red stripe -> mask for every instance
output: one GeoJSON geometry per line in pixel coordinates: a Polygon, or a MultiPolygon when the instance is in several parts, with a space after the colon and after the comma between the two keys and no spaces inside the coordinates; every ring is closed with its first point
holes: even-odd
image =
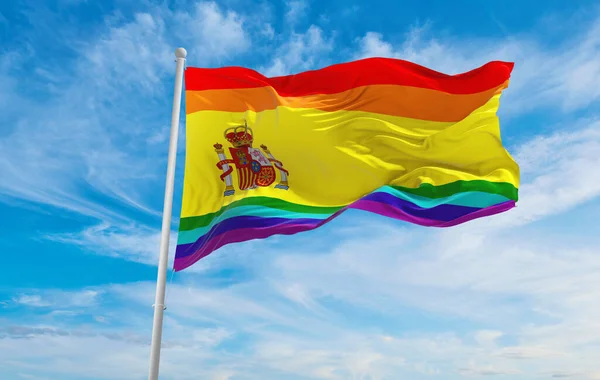
{"type": "Polygon", "coordinates": [[[242,167],[244,168],[240,168],[239,172],[238,172],[240,176],[240,189],[244,189],[248,188],[254,184],[257,176],[256,173],[252,172],[250,168],[251,167],[242,167]]]}
{"type": "Polygon", "coordinates": [[[240,187],[242,189],[247,189],[245,188],[249,187],[248,174],[249,169],[246,167],[242,168],[241,168],[239,172],[241,176],[241,180],[240,187]]]}
{"type": "Polygon", "coordinates": [[[241,67],[203,68],[187,67],[185,74],[186,91],[196,91],[220,89],[236,89],[272,86],[280,96],[302,96],[318,94],[334,94],[358,87],[372,85],[393,85],[419,87],[454,94],[469,94],[481,92],[495,88],[506,82],[510,77],[514,64],[510,62],[493,61],[466,73],[455,75],[447,75],[407,61],[387,58],[370,58],[356,61],[334,65],[320,69],[292,75],[268,78],[253,70],[241,67]]]}

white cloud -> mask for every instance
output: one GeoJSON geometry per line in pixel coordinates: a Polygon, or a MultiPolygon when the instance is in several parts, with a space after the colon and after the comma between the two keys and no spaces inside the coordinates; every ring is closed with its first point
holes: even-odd
{"type": "MultiPolygon", "coordinates": [[[[259,282],[245,284],[216,292],[206,287],[188,288],[174,285],[170,290],[169,305],[165,326],[162,369],[163,376],[170,378],[212,378],[235,374],[243,379],[258,376],[265,378],[298,378],[309,375],[321,378],[341,379],[365,377],[382,378],[399,370],[420,373],[438,372],[435,366],[424,364],[422,354],[432,352],[436,355],[465,350],[459,340],[450,336],[432,336],[428,338],[385,338],[374,332],[352,332],[336,324],[277,302],[273,303],[272,292],[259,282]],[[240,344],[238,340],[254,342],[245,346],[243,355],[236,353],[240,344]],[[207,328],[201,326],[216,323],[219,327],[207,328]],[[253,292],[256,301],[246,301],[253,292]]],[[[147,338],[139,335],[139,331],[145,331],[147,337],[150,320],[150,312],[140,313],[140,306],[145,306],[153,291],[153,283],[124,285],[102,289],[112,296],[109,302],[122,301],[120,309],[112,310],[120,315],[120,324],[125,323],[125,329],[95,326],[93,330],[70,323],[68,328],[41,326],[12,326],[0,331],[0,347],[13,347],[4,360],[13,370],[48,375],[88,376],[96,373],[109,362],[114,361],[113,365],[104,367],[103,378],[118,378],[144,372],[147,367],[147,338]],[[89,351],[79,348],[93,346],[89,351]]],[[[103,305],[99,305],[88,313],[93,313],[103,305]]]]}
{"type": "Polygon", "coordinates": [[[305,0],[290,0],[286,1],[287,11],[285,17],[286,17],[286,21],[292,25],[296,24],[302,17],[304,17],[309,5],[305,0]]]}
{"type": "Polygon", "coordinates": [[[460,373],[467,376],[473,375],[478,376],[484,376],[507,375],[512,375],[519,374],[519,372],[514,370],[504,369],[499,369],[492,365],[478,365],[471,362],[468,367],[461,368],[457,371],[460,373]]]}
{"type": "Polygon", "coordinates": [[[328,37],[324,34],[323,30],[317,26],[311,25],[305,33],[299,33],[293,32],[290,38],[276,52],[275,57],[269,65],[258,70],[267,77],[284,75],[315,68],[315,66],[323,66],[327,60],[326,56],[334,49],[333,36],[328,37]]]}
{"type": "Polygon", "coordinates": [[[406,58],[400,57],[401,54],[396,52],[395,51],[391,43],[383,41],[382,38],[383,38],[382,34],[374,32],[367,32],[365,36],[360,39],[360,50],[356,57],[357,58],[379,57],[394,58],[399,58],[409,60],[406,58]]]}
{"type": "Polygon", "coordinates": [[[518,346],[516,347],[505,347],[500,349],[496,351],[496,355],[502,356],[507,358],[516,359],[548,358],[555,356],[561,356],[565,353],[546,348],[542,346],[518,346]]]}
{"type": "MultiPolygon", "coordinates": [[[[111,38],[104,40],[97,46],[89,50],[89,61],[80,68],[83,78],[96,78],[92,81],[67,83],[64,91],[54,99],[45,104],[38,104],[22,114],[14,123],[14,131],[0,140],[2,156],[0,162],[4,174],[0,183],[0,191],[12,196],[66,208],[100,218],[118,218],[118,213],[98,202],[92,202],[83,194],[91,183],[104,192],[121,199],[135,207],[146,208],[131,198],[114,183],[125,176],[124,169],[132,172],[128,178],[135,178],[135,173],[144,171],[138,163],[127,162],[127,154],[116,147],[110,140],[110,134],[97,112],[101,102],[111,102],[111,93],[118,79],[113,76],[123,77],[124,71],[119,71],[123,66],[115,63],[132,56],[122,58],[112,54],[121,51],[134,44],[125,36],[136,35],[151,23],[150,17],[140,16],[132,23],[113,32],[111,38]],[[106,89],[106,98],[102,98],[95,90],[106,89]],[[99,75],[106,68],[106,73],[99,75]]],[[[122,81],[124,85],[131,83],[151,88],[153,69],[143,63],[138,71],[140,76],[132,82],[122,81]],[[139,81],[149,78],[148,84],[139,81]]],[[[125,121],[119,127],[128,126],[129,122],[125,121]]]]}
{"type": "Polygon", "coordinates": [[[109,25],[108,32],[98,40],[84,47],[80,53],[84,57],[86,70],[92,69],[89,77],[84,70],[79,75],[84,77],[87,85],[92,84],[104,91],[122,89],[130,86],[137,90],[144,91],[156,91],[159,83],[171,65],[173,53],[165,40],[165,27],[163,19],[147,13],[136,13],[132,21],[120,26],[113,26],[109,25]]]}
{"type": "Polygon", "coordinates": [[[28,306],[40,307],[44,307],[52,305],[46,301],[43,301],[41,297],[38,295],[21,295],[13,300],[16,303],[28,306]]]}
{"type": "Polygon", "coordinates": [[[203,62],[213,62],[238,55],[247,51],[251,45],[250,37],[245,29],[245,19],[239,14],[231,10],[224,10],[214,2],[197,2],[193,13],[178,12],[173,16],[178,26],[178,32],[188,48],[188,59],[192,65],[197,65],[203,62]]]}
{"type": "Polygon", "coordinates": [[[502,336],[503,334],[501,331],[487,330],[476,331],[474,338],[476,342],[483,346],[492,347],[496,345],[496,340],[502,336]]]}
{"type": "Polygon", "coordinates": [[[51,307],[55,309],[52,313],[56,315],[63,315],[77,313],[71,310],[58,310],[62,308],[88,307],[96,304],[101,293],[97,290],[89,289],[74,291],[66,291],[47,289],[38,291],[38,294],[20,294],[12,299],[14,304],[22,305],[32,307],[41,307],[46,308],[51,307]]]}
{"type": "MultiPolygon", "coordinates": [[[[160,237],[160,231],[141,226],[125,226],[115,227],[108,224],[104,223],[87,228],[80,232],[48,235],[45,238],[55,241],[82,246],[87,250],[103,255],[121,258],[131,261],[152,265],[157,265],[158,261],[160,237]]],[[[169,252],[174,252],[176,244],[176,234],[172,232],[169,239],[169,252]]]]}
{"type": "Polygon", "coordinates": [[[241,17],[237,13],[218,7],[214,2],[199,2],[191,13],[175,12],[157,8],[135,14],[130,21],[118,17],[107,19],[105,28],[89,42],[68,41],[70,47],[75,47],[78,58],[64,67],[47,69],[42,65],[36,72],[51,84],[52,96],[45,100],[29,99],[20,100],[10,63],[15,60],[14,53],[3,54],[0,79],[4,89],[2,96],[10,97],[11,102],[3,102],[2,114],[8,117],[9,133],[0,135],[0,194],[64,208],[116,224],[128,221],[121,216],[124,206],[141,215],[159,216],[161,198],[153,196],[149,185],[163,182],[167,148],[155,144],[168,128],[170,104],[166,95],[173,87],[166,79],[174,71],[173,39],[183,33],[182,41],[192,45],[188,50],[195,53],[194,64],[216,62],[243,52],[251,45],[241,17]],[[167,33],[167,24],[176,26],[167,33]],[[52,81],[46,78],[51,71],[52,81]]]}

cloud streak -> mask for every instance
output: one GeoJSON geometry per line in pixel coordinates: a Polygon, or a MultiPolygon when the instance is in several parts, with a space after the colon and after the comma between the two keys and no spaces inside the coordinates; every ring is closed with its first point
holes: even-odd
{"type": "MultiPolygon", "coordinates": [[[[161,12],[157,7],[135,14],[132,20],[107,20],[106,30],[89,42],[74,44],[79,58],[61,70],[53,72],[55,94],[48,99],[19,102],[3,102],[2,113],[10,115],[10,133],[0,137],[0,169],[3,175],[0,181],[0,192],[9,196],[63,208],[112,223],[124,223],[123,207],[144,215],[156,217],[160,215],[160,198],[145,190],[164,180],[163,171],[166,166],[166,150],[155,144],[167,129],[169,114],[162,111],[169,108],[167,79],[173,69],[172,36],[166,30],[166,25],[179,24],[179,34],[187,33],[185,39],[191,46],[202,46],[202,50],[197,51],[197,64],[215,62],[244,52],[251,44],[244,28],[243,19],[235,12],[221,9],[213,2],[201,2],[190,12],[161,12]]],[[[11,88],[16,92],[10,65],[15,53],[2,56],[3,70],[0,79],[6,85],[2,95],[9,96],[11,88]]],[[[45,76],[43,70],[32,75],[45,76]]]]}

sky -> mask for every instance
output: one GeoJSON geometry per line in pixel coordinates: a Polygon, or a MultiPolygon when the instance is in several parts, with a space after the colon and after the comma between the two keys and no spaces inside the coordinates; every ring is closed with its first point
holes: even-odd
{"type": "MultiPolygon", "coordinates": [[[[185,46],[188,66],[205,67],[236,65],[253,68],[267,75],[288,74],[360,58],[375,56],[403,58],[451,75],[468,71],[494,59],[516,62],[510,85],[503,95],[500,110],[503,143],[521,167],[520,202],[512,211],[447,229],[424,228],[353,210],[314,231],[225,246],[184,272],[169,272],[160,379],[276,379],[411,380],[434,379],[600,379],[600,126],[600,7],[596,1],[520,0],[489,1],[281,1],[17,0],[0,2],[0,334],[0,379],[147,379],[175,66],[174,49],[185,46]]],[[[170,255],[172,265],[181,198],[186,122],[181,116],[170,255]]]]}

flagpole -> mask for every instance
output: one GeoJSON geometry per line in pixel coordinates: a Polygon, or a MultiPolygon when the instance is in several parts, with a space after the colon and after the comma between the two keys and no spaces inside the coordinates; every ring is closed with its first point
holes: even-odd
{"type": "Polygon", "coordinates": [[[163,321],[167,271],[168,259],[169,239],[170,235],[176,159],[181,102],[183,82],[183,75],[185,62],[187,53],[184,48],[178,48],[175,50],[176,62],[176,71],[169,146],[167,172],[165,190],[163,214],[161,235],[159,257],[158,270],[154,308],[154,315],[151,346],[149,375],[148,380],[158,380],[163,321]]]}

